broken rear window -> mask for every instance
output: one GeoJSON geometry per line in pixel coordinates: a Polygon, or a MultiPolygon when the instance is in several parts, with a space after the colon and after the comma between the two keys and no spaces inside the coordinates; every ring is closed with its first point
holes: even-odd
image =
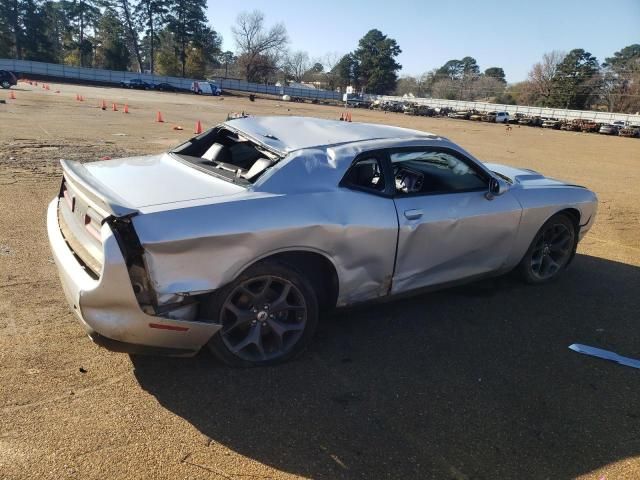
{"type": "Polygon", "coordinates": [[[254,182],[270,167],[278,161],[280,157],[258,144],[233,131],[220,127],[211,130],[182,144],[171,152],[184,162],[198,169],[233,182],[243,184],[250,184],[254,182]]]}

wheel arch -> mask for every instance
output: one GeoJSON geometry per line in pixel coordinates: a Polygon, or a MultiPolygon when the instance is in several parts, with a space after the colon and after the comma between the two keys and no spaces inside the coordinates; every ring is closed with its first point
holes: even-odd
{"type": "Polygon", "coordinates": [[[332,308],[336,306],[339,293],[339,279],[338,270],[333,260],[324,252],[305,247],[294,247],[296,248],[283,249],[266,253],[243,266],[233,277],[234,280],[245,271],[255,265],[267,262],[278,262],[291,267],[307,277],[314,286],[320,306],[332,308]]]}
{"type": "Polygon", "coordinates": [[[581,212],[576,208],[570,207],[572,208],[566,208],[559,211],[550,216],[549,218],[553,217],[554,215],[563,214],[567,215],[573,222],[576,229],[576,237],[580,226],[581,216],[581,212]]]}

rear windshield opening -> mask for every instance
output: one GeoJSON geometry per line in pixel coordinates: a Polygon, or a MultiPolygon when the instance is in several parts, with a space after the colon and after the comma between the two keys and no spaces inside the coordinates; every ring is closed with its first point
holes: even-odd
{"type": "Polygon", "coordinates": [[[270,167],[279,159],[277,155],[233,131],[222,128],[216,128],[198,137],[192,139],[172,151],[182,160],[204,171],[238,183],[253,183],[270,167]]]}

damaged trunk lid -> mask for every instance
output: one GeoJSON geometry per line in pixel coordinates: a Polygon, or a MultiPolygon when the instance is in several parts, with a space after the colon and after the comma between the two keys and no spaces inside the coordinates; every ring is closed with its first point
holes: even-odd
{"type": "Polygon", "coordinates": [[[172,204],[178,202],[236,194],[246,191],[246,187],[222,179],[193,168],[165,153],[165,154],[101,161],[82,164],[75,162],[62,160],[61,162],[66,180],[74,183],[108,213],[120,216],[131,214],[144,207],[172,204]]]}

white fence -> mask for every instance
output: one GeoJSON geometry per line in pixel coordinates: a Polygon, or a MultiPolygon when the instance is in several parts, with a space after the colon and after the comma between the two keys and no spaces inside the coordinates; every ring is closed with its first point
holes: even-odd
{"type": "MultiPolygon", "coordinates": [[[[20,60],[0,59],[0,70],[8,70],[28,76],[32,74],[65,79],[117,84],[124,81],[139,78],[153,84],[165,82],[183,89],[189,89],[192,82],[198,79],[142,74],[134,72],[116,71],[69,66],[49,63],[20,60]]],[[[520,113],[533,116],[550,117],[560,119],[589,119],[599,122],[625,121],[635,124],[640,124],[640,115],[591,111],[585,111],[526,106],[504,105],[480,102],[460,101],[439,99],[409,98],[387,96],[365,95],[369,100],[410,101],[436,108],[451,108],[455,110],[467,110],[474,109],[482,112],[495,111],[506,111],[511,114],[520,113]]],[[[281,96],[285,95],[310,99],[342,101],[342,93],[317,89],[283,87],[251,83],[235,79],[215,78],[213,81],[222,89],[281,96]]]]}
{"type": "Polygon", "coordinates": [[[474,109],[482,112],[497,111],[504,111],[508,112],[512,115],[518,113],[530,116],[536,116],[554,118],[562,120],[583,119],[587,119],[602,123],[608,123],[618,120],[625,121],[635,124],[640,124],[640,115],[594,111],[576,110],[516,105],[508,105],[480,102],[437,99],[412,98],[408,98],[393,96],[384,96],[366,95],[369,100],[391,101],[398,102],[408,101],[429,106],[433,108],[449,108],[462,111],[474,109]]]}
{"type": "MultiPolygon", "coordinates": [[[[197,79],[144,74],[133,72],[117,71],[87,68],[40,62],[20,60],[0,59],[0,70],[7,70],[22,74],[26,76],[33,75],[39,75],[72,80],[81,80],[94,82],[118,84],[127,80],[136,79],[141,79],[149,83],[157,84],[165,82],[179,88],[189,90],[193,81],[202,81],[202,79],[197,79]]],[[[322,100],[341,101],[341,94],[337,92],[315,89],[284,87],[251,83],[234,79],[216,78],[212,80],[222,89],[280,96],[286,95],[322,100]]]]}

